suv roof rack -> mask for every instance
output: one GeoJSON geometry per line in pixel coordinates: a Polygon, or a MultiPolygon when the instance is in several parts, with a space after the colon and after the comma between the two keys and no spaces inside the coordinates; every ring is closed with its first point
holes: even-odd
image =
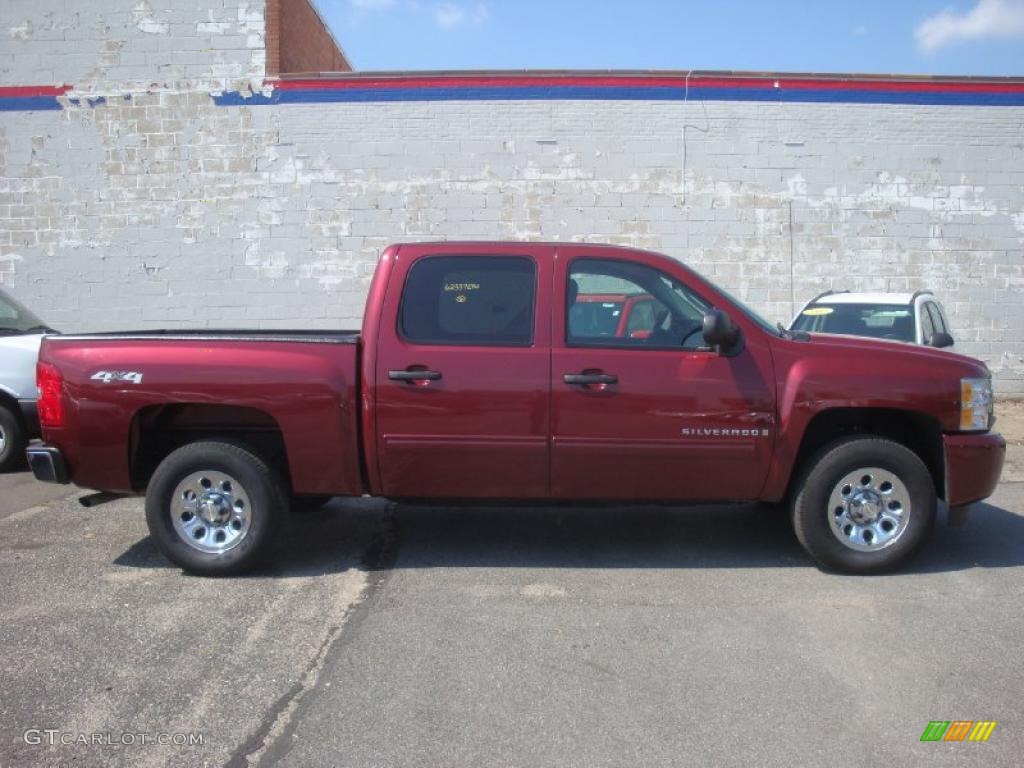
{"type": "Polygon", "coordinates": [[[836,291],[836,290],[829,289],[817,295],[811,299],[808,303],[813,303],[817,301],[826,296],[841,293],[850,293],[849,289],[840,290],[836,291]]]}
{"type": "Polygon", "coordinates": [[[934,295],[934,291],[930,289],[923,289],[914,292],[911,297],[910,302],[912,305],[919,296],[926,295],[934,295]]]}

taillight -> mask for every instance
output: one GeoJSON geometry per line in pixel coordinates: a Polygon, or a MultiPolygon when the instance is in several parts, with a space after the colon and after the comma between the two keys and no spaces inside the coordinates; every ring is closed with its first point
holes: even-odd
{"type": "Polygon", "coordinates": [[[40,424],[45,427],[63,427],[65,422],[65,408],[63,394],[63,378],[59,369],[51,364],[40,362],[37,365],[37,385],[40,395],[37,405],[40,424]]]}

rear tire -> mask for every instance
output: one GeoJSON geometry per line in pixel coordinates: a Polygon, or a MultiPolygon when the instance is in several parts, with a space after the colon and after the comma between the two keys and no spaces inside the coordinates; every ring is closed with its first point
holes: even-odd
{"type": "Polygon", "coordinates": [[[792,509],[793,529],[802,546],[819,564],[834,571],[855,574],[866,574],[892,571],[908,562],[922,545],[934,524],[937,503],[933,480],[923,460],[905,446],[887,439],[872,437],[853,437],[839,440],[825,447],[812,460],[797,484],[792,509]]]}
{"type": "Polygon", "coordinates": [[[24,453],[27,442],[24,430],[17,414],[12,411],[6,406],[0,404],[0,471],[6,471],[20,465],[24,458],[24,453]]]}
{"type": "Polygon", "coordinates": [[[203,441],[186,445],[170,453],[157,468],[149,484],[146,497],[146,519],[151,534],[157,546],[166,557],[189,573],[207,576],[233,575],[249,570],[263,561],[273,545],[278,528],[289,509],[286,488],[279,476],[262,459],[247,448],[229,442],[203,441]]]}

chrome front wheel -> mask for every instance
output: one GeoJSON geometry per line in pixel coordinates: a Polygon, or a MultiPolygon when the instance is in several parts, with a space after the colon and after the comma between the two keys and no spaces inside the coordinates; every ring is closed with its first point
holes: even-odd
{"type": "Polygon", "coordinates": [[[847,473],[834,487],[828,501],[829,518],[833,535],[846,546],[857,551],[870,552],[883,549],[894,544],[907,529],[912,511],[911,497],[905,483],[892,471],[876,467],[863,467],[847,473]]]}
{"type": "Polygon", "coordinates": [[[923,459],[907,446],[885,437],[866,435],[854,435],[840,438],[822,448],[810,458],[795,483],[791,512],[795,535],[808,553],[822,566],[839,572],[864,574],[890,571],[907,562],[920,547],[934,523],[936,508],[935,482],[923,459]]]}

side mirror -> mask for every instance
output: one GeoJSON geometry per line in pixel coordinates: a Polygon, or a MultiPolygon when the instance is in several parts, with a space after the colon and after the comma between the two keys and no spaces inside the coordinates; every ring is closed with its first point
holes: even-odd
{"type": "Polygon", "coordinates": [[[943,348],[953,346],[954,340],[951,335],[945,332],[940,332],[936,331],[931,334],[927,340],[927,345],[936,348],[943,348]]]}
{"type": "Polygon", "coordinates": [[[716,309],[711,309],[703,317],[703,338],[707,344],[720,350],[725,350],[733,346],[739,340],[739,329],[726,312],[716,309]]]}

